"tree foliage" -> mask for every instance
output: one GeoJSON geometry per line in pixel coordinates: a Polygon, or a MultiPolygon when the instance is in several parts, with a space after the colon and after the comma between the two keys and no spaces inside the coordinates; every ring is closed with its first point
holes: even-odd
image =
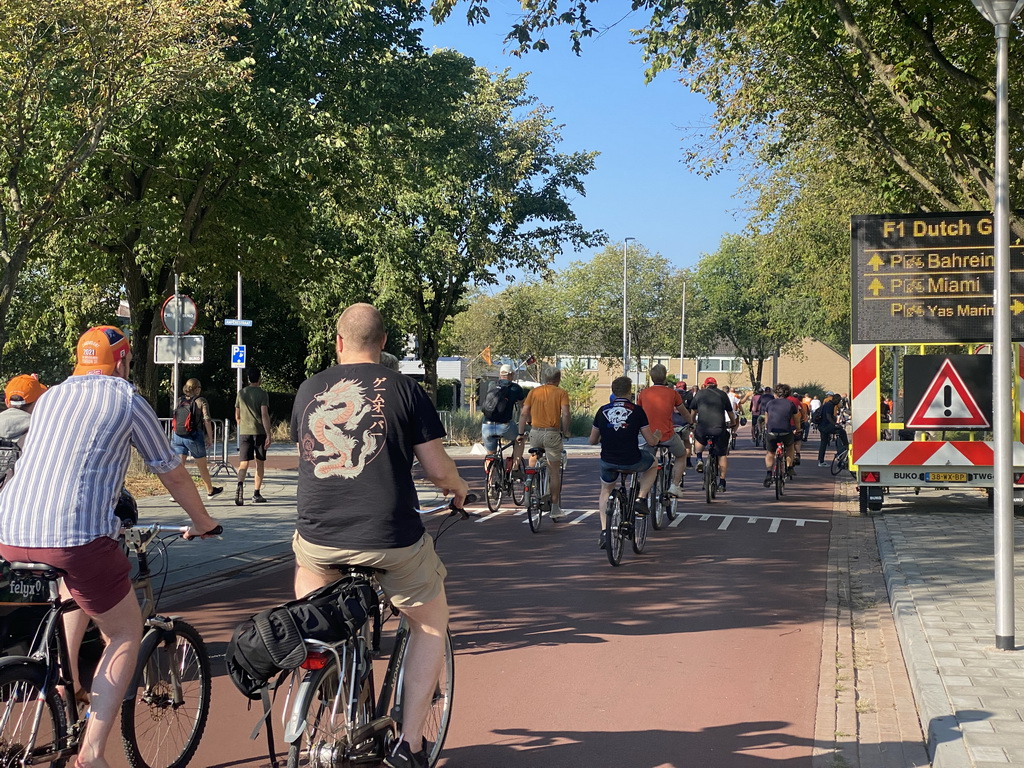
{"type": "Polygon", "coordinates": [[[98,154],[108,152],[112,137],[135,126],[151,108],[185,104],[199,91],[224,87],[238,78],[237,68],[222,56],[231,41],[226,28],[241,21],[234,0],[214,0],[202,3],[160,0],[142,4],[125,0],[9,0],[0,5],[0,101],[0,163],[3,181],[0,215],[0,355],[7,340],[7,315],[23,269],[33,260],[43,258],[43,247],[60,227],[67,232],[90,221],[90,212],[81,210],[82,178],[98,154]]]}

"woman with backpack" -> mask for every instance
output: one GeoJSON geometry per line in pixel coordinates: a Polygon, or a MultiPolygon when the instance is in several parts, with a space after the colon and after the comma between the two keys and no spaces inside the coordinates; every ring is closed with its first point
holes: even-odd
{"type": "Polygon", "coordinates": [[[171,440],[172,449],[180,456],[183,464],[189,454],[193,457],[207,492],[207,498],[212,498],[224,491],[222,486],[214,487],[208,468],[207,455],[207,447],[213,445],[213,430],[208,401],[200,395],[202,390],[200,382],[192,377],[184,385],[182,390],[183,396],[174,411],[171,440]]]}

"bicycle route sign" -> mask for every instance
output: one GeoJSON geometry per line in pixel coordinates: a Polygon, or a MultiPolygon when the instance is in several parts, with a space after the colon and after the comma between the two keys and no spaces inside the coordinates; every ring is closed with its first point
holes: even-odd
{"type": "MultiPolygon", "coordinates": [[[[871,215],[852,216],[852,267],[853,343],[946,343],[989,342],[993,339],[994,241],[992,215],[985,212],[958,212],[941,214],[871,215]]],[[[1013,340],[1024,340],[1024,243],[1011,231],[1010,259],[1011,275],[1011,333],[1013,340]]]]}

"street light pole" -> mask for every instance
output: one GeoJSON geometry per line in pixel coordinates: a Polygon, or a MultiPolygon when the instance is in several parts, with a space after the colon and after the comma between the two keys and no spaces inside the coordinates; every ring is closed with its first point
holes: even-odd
{"type": "Polygon", "coordinates": [[[684,374],[684,349],[685,327],[686,301],[686,283],[684,279],[682,286],[682,299],[681,322],[680,345],[680,353],[679,380],[682,381],[684,374]]]}
{"type": "Polygon", "coordinates": [[[623,336],[622,346],[623,360],[623,375],[628,377],[629,363],[627,312],[627,264],[628,242],[636,239],[632,237],[625,237],[623,244],[623,272],[622,295],[622,302],[623,308],[622,312],[623,336]]]}
{"type": "Polygon", "coordinates": [[[1024,7],[1024,0],[973,0],[977,10],[993,25],[996,39],[996,129],[994,183],[994,329],[993,338],[994,418],[993,431],[994,453],[994,532],[996,627],[996,647],[1002,650],[1015,649],[1013,549],[1013,473],[1012,392],[1013,384],[1010,311],[1008,106],[1008,53],[1010,25],[1024,7]]]}

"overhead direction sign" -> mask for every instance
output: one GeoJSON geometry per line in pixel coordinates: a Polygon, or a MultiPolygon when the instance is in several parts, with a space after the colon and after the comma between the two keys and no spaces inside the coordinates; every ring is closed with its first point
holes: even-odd
{"type": "MultiPolygon", "coordinates": [[[[992,215],[984,212],[961,213],[852,216],[853,316],[853,343],[959,343],[992,341],[993,335],[994,244],[992,215]]],[[[1011,273],[1011,335],[1014,340],[1024,340],[1024,243],[1013,237],[1010,249],[1011,273]]]]}
{"type": "Polygon", "coordinates": [[[967,429],[990,430],[992,422],[992,359],[990,355],[909,355],[904,358],[904,376],[908,418],[904,421],[908,429],[967,429]]]}
{"type": "Polygon", "coordinates": [[[906,422],[906,426],[911,429],[990,428],[990,423],[984,414],[949,360],[945,360],[913,414],[906,422]]]}

